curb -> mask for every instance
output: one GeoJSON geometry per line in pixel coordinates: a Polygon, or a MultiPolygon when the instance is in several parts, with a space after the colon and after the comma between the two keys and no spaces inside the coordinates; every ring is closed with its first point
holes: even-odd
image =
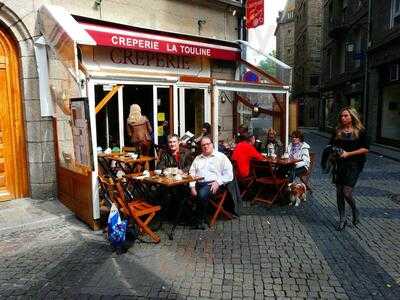
{"type": "Polygon", "coordinates": [[[70,213],[72,214],[69,214],[47,218],[28,223],[18,225],[14,226],[5,227],[0,229],[0,235],[9,234],[20,231],[29,230],[33,230],[46,226],[55,224],[58,222],[63,222],[72,219],[76,219],[75,214],[70,213]]]}

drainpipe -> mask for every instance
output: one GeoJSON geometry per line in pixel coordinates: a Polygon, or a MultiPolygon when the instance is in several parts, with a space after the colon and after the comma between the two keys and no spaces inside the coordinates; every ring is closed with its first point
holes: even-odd
{"type": "Polygon", "coordinates": [[[54,112],[54,107],[49,92],[49,78],[47,52],[46,45],[46,41],[42,35],[34,40],[34,46],[35,52],[36,64],[39,80],[39,93],[40,101],[41,117],[49,117],[53,116],[54,112]]]}
{"type": "Polygon", "coordinates": [[[368,128],[368,107],[369,101],[368,97],[369,95],[368,88],[369,76],[368,63],[369,65],[368,56],[368,49],[370,45],[371,20],[371,9],[372,0],[368,0],[368,14],[367,29],[368,27],[367,34],[367,46],[365,60],[365,64],[364,85],[364,93],[363,98],[364,96],[363,117],[364,125],[367,130],[368,128]]]}

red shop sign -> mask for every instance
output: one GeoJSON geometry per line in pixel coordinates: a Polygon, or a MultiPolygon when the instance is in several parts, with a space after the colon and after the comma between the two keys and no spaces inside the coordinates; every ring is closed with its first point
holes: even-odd
{"type": "Polygon", "coordinates": [[[95,41],[100,46],[107,46],[145,51],[164,53],[173,55],[184,56],[202,56],[217,59],[234,61],[240,59],[240,50],[237,48],[211,44],[175,38],[166,36],[144,33],[128,30],[124,30],[92,24],[85,23],[81,22],[81,24],[88,33],[95,41]]]}

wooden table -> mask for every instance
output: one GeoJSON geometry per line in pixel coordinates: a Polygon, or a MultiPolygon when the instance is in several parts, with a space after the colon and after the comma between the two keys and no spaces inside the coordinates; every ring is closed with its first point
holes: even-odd
{"type": "Polygon", "coordinates": [[[290,159],[274,158],[265,156],[264,160],[251,161],[252,171],[252,175],[255,181],[260,187],[257,193],[252,202],[254,203],[259,202],[264,203],[269,205],[273,205],[277,199],[281,196],[281,194],[284,190],[285,185],[288,183],[288,179],[284,176],[279,176],[289,172],[290,172],[290,169],[295,167],[296,163],[302,161],[298,159],[290,159]],[[273,193],[268,195],[263,192],[268,187],[272,188],[274,191],[273,193]],[[279,169],[282,172],[278,172],[279,169]]]}
{"type": "Polygon", "coordinates": [[[301,161],[300,159],[288,159],[290,158],[285,159],[276,157],[277,158],[273,158],[264,154],[264,161],[265,161],[274,165],[285,166],[293,166],[297,163],[301,161]]]}
{"type": "Polygon", "coordinates": [[[163,186],[167,188],[179,188],[178,193],[181,197],[176,197],[178,202],[178,211],[170,233],[168,235],[170,240],[173,240],[173,235],[178,223],[181,218],[183,210],[183,207],[187,198],[184,197],[185,191],[181,189],[183,188],[191,182],[196,182],[204,179],[204,177],[193,177],[190,175],[182,175],[182,179],[176,179],[173,177],[169,177],[165,176],[155,175],[154,171],[150,171],[150,176],[146,177],[135,174],[130,174],[126,175],[127,178],[145,183],[156,185],[163,186]]]}
{"type": "Polygon", "coordinates": [[[201,177],[193,177],[189,175],[182,177],[182,179],[176,179],[173,177],[169,177],[165,176],[155,175],[154,172],[150,172],[151,176],[147,177],[145,177],[134,175],[127,175],[127,177],[133,179],[140,180],[147,183],[161,185],[168,187],[174,187],[182,185],[185,185],[191,182],[196,182],[205,178],[201,177]]]}
{"type": "Polygon", "coordinates": [[[132,173],[132,171],[128,170],[128,172],[121,164],[122,163],[131,166],[133,170],[135,170],[134,166],[141,165],[139,166],[144,166],[144,169],[149,170],[150,166],[148,164],[156,158],[148,156],[140,155],[138,158],[134,159],[126,153],[122,152],[123,153],[113,153],[109,154],[99,153],[98,156],[101,157],[118,162],[124,171],[127,171],[126,173],[132,173]]]}

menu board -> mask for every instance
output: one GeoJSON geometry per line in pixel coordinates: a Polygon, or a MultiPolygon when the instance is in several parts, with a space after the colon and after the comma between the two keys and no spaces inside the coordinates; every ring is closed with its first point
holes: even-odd
{"type": "Polygon", "coordinates": [[[90,167],[93,171],[94,167],[92,148],[89,111],[88,100],[87,98],[71,98],[71,123],[73,139],[75,162],[78,164],[90,167]]]}

